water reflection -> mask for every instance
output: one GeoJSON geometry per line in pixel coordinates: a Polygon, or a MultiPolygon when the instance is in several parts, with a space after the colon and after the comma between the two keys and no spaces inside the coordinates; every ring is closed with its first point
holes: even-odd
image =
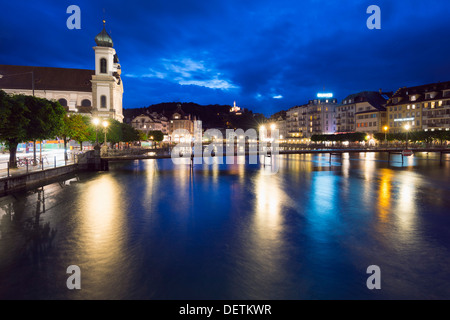
{"type": "Polygon", "coordinates": [[[111,174],[101,174],[94,180],[85,184],[84,192],[80,194],[79,201],[78,221],[79,229],[76,233],[78,241],[74,264],[79,265],[81,269],[86,271],[83,275],[83,280],[87,284],[84,288],[88,297],[92,299],[99,298],[105,295],[114,297],[114,290],[125,289],[127,285],[126,279],[132,275],[126,273],[127,259],[127,249],[124,241],[128,232],[125,213],[122,207],[124,191],[116,179],[111,174]],[[120,282],[116,281],[118,274],[123,278],[120,282]]]}
{"type": "Polygon", "coordinates": [[[391,194],[393,174],[391,170],[383,168],[384,169],[380,169],[380,180],[378,194],[379,199],[378,204],[378,208],[379,218],[381,222],[385,223],[388,221],[391,210],[391,204],[392,194],[391,194]]]}
{"type": "Polygon", "coordinates": [[[396,205],[393,211],[396,213],[398,229],[398,241],[411,241],[416,230],[415,225],[415,213],[417,205],[415,202],[416,198],[416,189],[421,187],[414,177],[414,173],[408,172],[404,172],[399,175],[397,182],[399,183],[396,205]]]}
{"type": "Polygon", "coordinates": [[[450,165],[416,157],[413,166],[395,166],[380,155],[347,154],[341,159],[333,158],[331,165],[327,154],[276,156],[279,166],[278,174],[270,175],[270,166],[242,164],[223,164],[174,166],[170,160],[152,160],[118,163],[110,166],[111,172],[86,174],[78,183],[56,184],[14,197],[0,198],[0,296],[43,298],[110,299],[224,299],[385,298],[432,297],[449,298],[450,272],[450,218],[448,214],[450,165]],[[368,291],[365,286],[367,265],[379,264],[383,273],[383,291],[376,293],[368,291]],[[65,269],[72,264],[79,265],[82,271],[82,291],[74,293],[67,291],[65,269]]]}
{"type": "Polygon", "coordinates": [[[53,242],[57,233],[56,229],[51,227],[50,222],[43,222],[42,216],[46,211],[46,201],[45,188],[39,188],[30,193],[0,198],[0,298],[12,299],[16,298],[16,288],[22,286],[26,287],[31,276],[29,268],[33,270],[39,270],[46,260],[53,247],[53,242]],[[11,268],[14,268],[23,273],[20,278],[10,277],[11,268]]]}

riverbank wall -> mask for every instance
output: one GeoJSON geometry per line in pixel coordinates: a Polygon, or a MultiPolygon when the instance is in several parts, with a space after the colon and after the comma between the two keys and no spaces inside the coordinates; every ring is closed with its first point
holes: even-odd
{"type": "Polygon", "coordinates": [[[13,192],[23,191],[29,189],[45,185],[53,182],[66,176],[72,176],[77,173],[88,171],[104,171],[107,166],[100,156],[100,150],[92,150],[79,156],[77,163],[54,168],[52,168],[40,171],[35,171],[19,175],[2,178],[0,180],[0,196],[3,196],[13,192]]]}

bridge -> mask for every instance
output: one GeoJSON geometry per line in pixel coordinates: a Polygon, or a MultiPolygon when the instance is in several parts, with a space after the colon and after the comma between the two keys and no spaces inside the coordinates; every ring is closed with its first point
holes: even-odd
{"type": "MultiPolygon", "coordinates": [[[[333,156],[341,158],[343,154],[352,153],[388,153],[388,161],[390,161],[392,155],[402,155],[402,163],[404,156],[403,154],[404,148],[307,148],[297,148],[293,146],[288,147],[283,146],[276,149],[269,147],[260,152],[250,150],[246,147],[245,152],[235,150],[233,156],[242,156],[261,155],[270,156],[273,154],[287,155],[294,154],[328,154],[330,163],[333,156]]],[[[136,149],[128,151],[126,150],[109,150],[101,156],[102,161],[108,162],[113,161],[134,160],[157,159],[168,159],[172,157],[172,150],[166,148],[164,149],[136,149]]],[[[450,153],[450,148],[409,148],[414,153],[440,153],[440,162],[442,163],[445,155],[450,153]]],[[[200,154],[191,153],[188,147],[184,154],[180,152],[179,157],[189,158],[189,153],[191,158],[199,157],[203,157],[203,152],[200,154]]],[[[211,157],[219,156],[219,153],[212,152],[211,157]]],[[[227,156],[225,149],[221,156],[227,156]]]]}

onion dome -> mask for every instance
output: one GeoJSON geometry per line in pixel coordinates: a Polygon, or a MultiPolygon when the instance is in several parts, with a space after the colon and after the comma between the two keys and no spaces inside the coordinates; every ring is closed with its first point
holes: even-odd
{"type": "Polygon", "coordinates": [[[95,41],[97,45],[97,46],[104,47],[113,47],[113,43],[112,39],[108,33],[106,31],[105,26],[105,22],[103,19],[104,26],[103,30],[95,37],[95,41]]]}

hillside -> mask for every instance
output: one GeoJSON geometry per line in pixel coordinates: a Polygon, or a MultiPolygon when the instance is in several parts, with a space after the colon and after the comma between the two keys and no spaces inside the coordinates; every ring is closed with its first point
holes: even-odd
{"type": "MultiPolygon", "coordinates": [[[[185,113],[191,114],[191,116],[201,120],[204,129],[213,128],[241,128],[245,130],[249,128],[257,128],[265,119],[261,114],[254,114],[245,108],[242,115],[236,115],[230,112],[231,105],[201,105],[190,102],[188,103],[181,103],[182,109],[185,113]]],[[[172,102],[170,103],[162,103],[143,108],[127,109],[123,109],[125,119],[123,121],[128,122],[133,118],[142,114],[155,112],[164,114],[166,117],[170,118],[177,108],[178,102],[172,102]]]]}

